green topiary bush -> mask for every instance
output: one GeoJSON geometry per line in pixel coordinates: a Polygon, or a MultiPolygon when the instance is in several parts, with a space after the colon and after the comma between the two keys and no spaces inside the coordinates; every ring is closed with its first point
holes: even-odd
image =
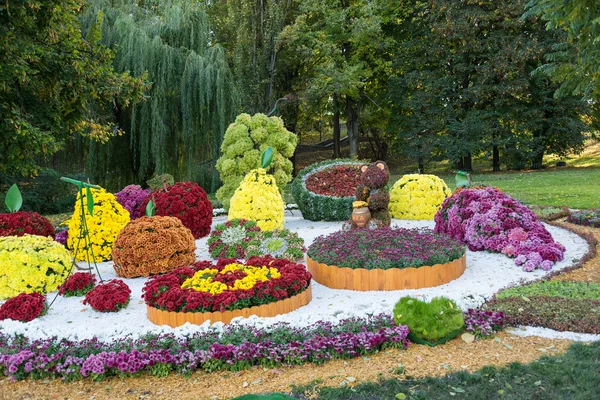
{"type": "Polygon", "coordinates": [[[464,325],[463,313],[453,301],[444,297],[435,297],[429,303],[409,297],[405,297],[400,299],[393,309],[394,319],[397,324],[409,326],[411,336],[431,342],[435,342],[456,331],[461,329],[464,325]]]}
{"type": "Polygon", "coordinates": [[[329,160],[313,164],[301,170],[294,180],[292,187],[292,194],[296,203],[301,211],[304,219],[315,221],[325,220],[326,221],[344,221],[350,219],[351,214],[353,209],[352,204],[355,200],[355,193],[356,187],[360,182],[360,166],[364,164],[359,161],[347,159],[339,159],[335,160],[329,160]],[[359,179],[354,176],[343,177],[335,174],[330,174],[330,179],[329,186],[321,192],[330,193],[345,192],[349,196],[340,196],[320,194],[314,192],[308,189],[306,183],[310,176],[327,169],[335,168],[338,166],[355,166],[359,179]],[[355,183],[355,187],[351,188],[347,187],[347,183],[341,183],[346,179],[355,183]],[[338,182],[334,182],[335,176],[338,176],[338,182]]]}
{"type": "Polygon", "coordinates": [[[216,163],[216,167],[224,184],[215,194],[225,209],[229,209],[231,198],[247,173],[260,167],[261,153],[270,146],[273,148],[273,160],[270,173],[274,176],[280,192],[292,179],[293,163],[288,159],[294,155],[298,139],[296,135],[286,129],[282,119],[278,117],[268,117],[263,114],[257,114],[253,116],[243,113],[236,118],[235,122],[230,125],[225,133],[221,148],[222,155],[216,163]]]}

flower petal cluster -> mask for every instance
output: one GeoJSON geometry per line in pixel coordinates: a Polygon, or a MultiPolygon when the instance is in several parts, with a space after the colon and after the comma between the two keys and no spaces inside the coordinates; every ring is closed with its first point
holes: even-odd
{"type": "Polygon", "coordinates": [[[207,242],[211,253],[211,257],[215,259],[227,258],[246,259],[246,250],[249,244],[261,231],[256,222],[238,218],[234,218],[224,223],[217,224],[212,232],[207,242]]]}
{"type": "Polygon", "coordinates": [[[410,229],[383,227],[375,229],[355,229],[338,231],[328,235],[317,237],[309,247],[307,255],[315,261],[328,265],[356,269],[363,268],[368,270],[377,269],[405,268],[427,266],[447,263],[464,256],[465,248],[459,241],[444,234],[436,234],[426,229],[410,229]]]}
{"type": "Polygon", "coordinates": [[[506,318],[503,312],[498,312],[476,309],[469,309],[464,315],[466,330],[474,334],[477,339],[481,339],[490,338],[494,333],[503,329],[506,323],[506,318]]]}
{"type": "Polygon", "coordinates": [[[298,234],[287,229],[278,230],[259,233],[249,244],[247,250],[247,257],[269,255],[275,258],[284,258],[291,261],[295,261],[303,258],[306,250],[304,246],[304,240],[298,234]]]}
{"type": "Polygon", "coordinates": [[[181,288],[189,288],[201,292],[209,293],[213,295],[219,294],[229,290],[247,290],[251,289],[259,282],[265,282],[271,279],[276,279],[281,277],[280,272],[275,268],[265,266],[259,267],[234,263],[226,265],[222,270],[208,268],[197,272],[190,278],[184,281],[181,288]]]}
{"type": "Polygon", "coordinates": [[[292,194],[305,219],[315,221],[325,220],[330,221],[344,221],[349,219],[352,211],[352,204],[355,199],[356,189],[361,182],[362,176],[360,168],[363,163],[348,159],[330,160],[313,164],[301,170],[292,183],[292,194]]]}
{"type": "Polygon", "coordinates": [[[66,247],[67,246],[68,238],[68,229],[64,229],[57,232],[56,232],[55,236],[55,240],[59,243],[66,247]]]}
{"type": "Polygon", "coordinates": [[[122,280],[114,279],[102,284],[98,285],[86,294],[83,304],[88,304],[95,310],[101,312],[117,312],[124,308],[126,308],[130,300],[131,290],[122,280]]]}
{"type": "Polygon", "coordinates": [[[22,236],[26,234],[31,235],[47,236],[54,237],[54,229],[50,221],[36,212],[27,212],[19,211],[19,212],[0,214],[0,236],[22,236]]]}
{"type": "Polygon", "coordinates": [[[600,208],[596,209],[575,211],[570,214],[567,219],[567,223],[568,222],[581,225],[589,226],[595,228],[600,228],[600,208]]]}
{"type": "Polygon", "coordinates": [[[44,315],[47,309],[46,296],[39,293],[22,293],[9,299],[5,303],[0,306],[0,320],[10,319],[23,322],[28,322],[42,315],[44,315]]]}
{"type": "Polygon", "coordinates": [[[131,278],[169,272],[178,267],[190,265],[195,261],[195,252],[196,246],[194,237],[191,232],[178,218],[162,216],[148,217],[144,216],[133,221],[126,225],[118,235],[114,244],[113,253],[114,269],[119,277],[131,278]]]}
{"type": "Polygon", "coordinates": [[[134,220],[146,214],[141,212],[140,209],[141,204],[147,199],[150,194],[150,189],[143,189],[138,185],[128,185],[119,192],[115,193],[116,200],[130,213],[130,219],[134,220]]]}
{"type": "Polygon", "coordinates": [[[266,170],[262,168],[258,168],[248,173],[232,197],[228,217],[229,220],[238,219],[243,219],[256,221],[257,225],[264,231],[269,231],[283,228],[284,218],[284,202],[273,175],[267,174],[266,170]]]}
{"type": "Polygon", "coordinates": [[[188,228],[192,233],[195,239],[201,238],[209,234],[212,222],[212,205],[208,198],[204,189],[194,182],[179,182],[166,188],[162,188],[154,192],[147,198],[142,203],[139,209],[141,215],[145,215],[145,210],[149,200],[153,200],[155,207],[155,215],[176,217],[180,219],[184,226],[188,228]]]}
{"type": "Polygon", "coordinates": [[[215,265],[207,261],[198,262],[192,266],[179,268],[167,274],[150,278],[143,288],[143,297],[147,305],[163,310],[177,312],[209,312],[239,309],[266,304],[291,297],[305,290],[310,283],[311,276],[303,265],[294,263],[284,259],[276,259],[268,257],[252,257],[244,264],[238,264],[232,259],[219,260],[215,265]],[[258,268],[248,271],[268,271],[266,280],[256,279],[252,286],[235,288],[235,281],[242,279],[246,276],[247,272],[241,271],[239,265],[258,268]],[[214,276],[213,281],[218,280],[228,288],[214,290],[207,285],[201,286],[201,280],[208,275],[214,276]],[[189,282],[186,286],[194,286],[194,277],[198,278],[196,287],[203,289],[199,291],[189,287],[183,287],[185,282],[189,282]],[[226,273],[220,274],[224,269],[226,273]]]}
{"type": "Polygon", "coordinates": [[[69,232],[67,246],[70,249],[77,252],[77,261],[93,262],[92,253],[96,262],[111,260],[113,244],[118,234],[121,230],[129,221],[129,212],[122,207],[117,201],[114,195],[101,188],[102,189],[91,189],[94,202],[93,215],[90,216],[87,205],[87,195],[85,190],[79,191],[73,215],[67,224],[69,232]],[[81,212],[85,213],[87,226],[91,243],[89,249],[81,231],[81,212]],[[81,196],[83,196],[83,210],[80,203],[81,196]]]}
{"type": "Polygon", "coordinates": [[[6,299],[22,293],[45,293],[55,290],[63,283],[72,267],[72,261],[69,251],[51,238],[33,235],[25,235],[20,237],[14,236],[0,237],[0,299],[6,299]]]}
{"type": "Polygon", "coordinates": [[[390,191],[390,202],[389,207],[392,217],[397,219],[418,220],[433,220],[436,213],[445,199],[451,195],[452,193],[444,181],[435,175],[415,174],[406,174],[395,183],[390,191]]]}
{"type": "Polygon", "coordinates": [[[86,294],[94,288],[96,281],[96,276],[88,272],[76,272],[67,278],[67,279],[59,288],[59,294],[65,297],[82,296],[86,294]]]}
{"type": "Polygon", "coordinates": [[[484,250],[503,253],[509,257],[515,258],[515,264],[523,267],[524,270],[529,272],[539,268],[546,270],[551,269],[554,263],[563,259],[565,248],[554,240],[550,234],[532,211],[515,199],[502,192],[496,188],[488,187],[463,189],[454,193],[451,197],[447,198],[434,218],[436,223],[435,232],[447,234],[462,241],[473,251],[479,251],[484,250]]]}
{"type": "Polygon", "coordinates": [[[112,376],[126,377],[143,373],[163,377],[174,371],[187,376],[196,371],[212,372],[220,370],[237,371],[258,366],[269,368],[283,365],[320,364],[332,359],[345,359],[367,355],[389,348],[406,348],[409,343],[407,339],[408,327],[396,324],[388,314],[342,320],[336,324],[321,322],[305,327],[293,327],[288,324],[277,324],[272,327],[260,329],[250,326],[228,325],[222,328],[212,327],[205,331],[178,338],[172,334],[148,335],[142,338],[129,338],[107,343],[94,339],[79,341],[51,338],[32,341],[22,337],[10,337],[0,333],[0,373],[16,380],[25,378],[44,379],[61,378],[66,382],[88,377],[97,381],[112,376]]]}

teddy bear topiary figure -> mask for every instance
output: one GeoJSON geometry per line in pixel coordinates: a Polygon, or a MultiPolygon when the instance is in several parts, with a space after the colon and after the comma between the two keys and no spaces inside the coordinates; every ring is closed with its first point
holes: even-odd
{"type": "Polygon", "coordinates": [[[371,221],[368,226],[373,226],[375,221],[377,227],[389,226],[391,222],[391,218],[388,206],[390,201],[390,196],[386,186],[389,181],[389,170],[385,162],[381,161],[377,161],[373,163],[361,166],[362,178],[361,184],[357,187],[355,196],[358,201],[366,201],[371,214],[371,221]]]}

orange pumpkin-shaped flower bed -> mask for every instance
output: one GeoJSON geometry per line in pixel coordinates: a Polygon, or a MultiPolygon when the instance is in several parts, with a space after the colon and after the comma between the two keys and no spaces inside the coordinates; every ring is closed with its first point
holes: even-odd
{"type": "Polygon", "coordinates": [[[114,269],[119,277],[129,278],[167,273],[179,267],[190,265],[195,262],[195,241],[191,232],[177,217],[155,216],[153,217],[144,217],[131,221],[119,234],[114,244],[113,253],[114,269]]]}

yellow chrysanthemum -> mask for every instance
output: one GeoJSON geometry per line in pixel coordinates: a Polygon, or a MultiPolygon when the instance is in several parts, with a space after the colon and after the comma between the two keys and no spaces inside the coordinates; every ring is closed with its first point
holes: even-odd
{"type": "Polygon", "coordinates": [[[444,200],[451,195],[451,191],[443,180],[433,175],[409,174],[404,176],[394,184],[390,192],[390,198],[389,209],[392,217],[397,219],[420,220],[432,220],[444,200]]]}
{"type": "Polygon", "coordinates": [[[207,269],[196,272],[193,277],[189,278],[182,284],[181,288],[190,288],[194,290],[208,293],[215,295],[227,290],[245,290],[250,289],[255,286],[258,281],[264,282],[270,279],[275,279],[281,277],[280,272],[275,268],[263,266],[263,267],[248,266],[234,263],[226,266],[220,271],[216,269],[207,269]],[[227,285],[226,283],[213,280],[219,275],[226,275],[236,271],[241,271],[246,274],[243,278],[235,280],[232,285],[227,285]]]}

